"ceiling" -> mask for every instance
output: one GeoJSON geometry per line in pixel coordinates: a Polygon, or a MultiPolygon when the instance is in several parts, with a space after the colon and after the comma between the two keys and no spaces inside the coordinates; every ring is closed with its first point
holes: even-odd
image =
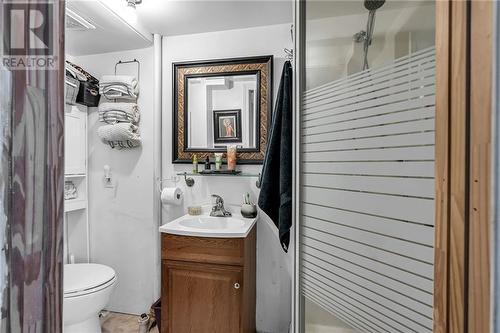
{"type": "Polygon", "coordinates": [[[228,30],[286,23],[292,23],[292,0],[233,0],[229,1],[199,0],[143,0],[143,3],[137,6],[138,21],[153,33],[158,33],[166,36],[228,30]]]}
{"type": "Polygon", "coordinates": [[[70,30],[66,29],[66,53],[73,56],[104,53],[109,52],[143,48],[152,44],[152,36],[146,29],[135,22],[129,22],[117,13],[113,8],[109,7],[109,0],[105,0],[106,2],[94,0],[69,0],[67,3],[67,8],[95,27],[95,29],[85,30],[70,30]]]}
{"type": "Polygon", "coordinates": [[[135,11],[127,11],[125,0],[67,0],[67,7],[97,28],[83,31],[67,30],[66,35],[66,50],[68,54],[75,56],[143,48],[152,44],[152,33],[157,33],[167,36],[228,30],[286,23],[292,23],[292,0],[153,0],[144,0],[135,11]]]}

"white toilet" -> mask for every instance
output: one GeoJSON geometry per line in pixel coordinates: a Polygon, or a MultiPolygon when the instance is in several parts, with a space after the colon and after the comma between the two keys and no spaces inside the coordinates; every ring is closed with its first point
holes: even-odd
{"type": "Polygon", "coordinates": [[[97,264],[66,264],[64,267],[64,300],[63,305],[64,333],[102,333],[101,329],[98,314],[107,304],[116,282],[116,275],[114,270],[108,266],[97,264]]]}

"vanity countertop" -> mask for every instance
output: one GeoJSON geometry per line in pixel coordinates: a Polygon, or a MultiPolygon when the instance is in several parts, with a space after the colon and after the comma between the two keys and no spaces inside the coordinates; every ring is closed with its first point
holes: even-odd
{"type": "Polygon", "coordinates": [[[239,206],[228,205],[226,208],[232,213],[232,217],[212,217],[209,215],[210,211],[210,206],[202,206],[202,214],[194,216],[188,214],[162,225],[159,229],[160,232],[169,234],[199,237],[228,238],[245,238],[253,228],[259,216],[252,218],[246,218],[241,215],[239,211],[239,206]]]}

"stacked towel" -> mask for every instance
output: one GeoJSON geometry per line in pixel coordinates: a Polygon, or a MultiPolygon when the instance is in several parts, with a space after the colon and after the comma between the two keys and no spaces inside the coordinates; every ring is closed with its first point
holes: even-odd
{"type": "Polygon", "coordinates": [[[139,87],[138,82],[136,78],[132,76],[120,75],[104,75],[100,81],[100,87],[99,92],[103,95],[108,99],[129,99],[136,100],[138,96],[139,91],[139,87]]]}
{"type": "Polygon", "coordinates": [[[112,103],[106,102],[99,105],[99,121],[109,124],[113,124],[117,123],[126,122],[135,124],[139,123],[140,119],[140,115],[137,103],[112,103]]]}
{"type": "Polygon", "coordinates": [[[80,81],[87,81],[87,77],[77,68],[72,64],[67,61],[66,60],[65,66],[66,72],[70,74],[71,76],[80,81]]]}
{"type": "Polygon", "coordinates": [[[115,103],[105,102],[99,105],[99,121],[107,124],[98,128],[98,135],[104,144],[108,144],[113,148],[131,148],[141,146],[141,140],[138,125],[140,118],[138,106],[135,102],[139,93],[139,87],[137,79],[133,76],[119,75],[104,75],[100,81],[99,92],[108,99],[134,100],[134,103],[119,102],[115,103]]]}
{"type": "Polygon", "coordinates": [[[99,137],[103,143],[108,144],[113,148],[117,147],[122,148],[131,148],[140,146],[141,140],[137,126],[130,123],[118,123],[111,125],[104,125],[98,128],[97,132],[99,137]]]}

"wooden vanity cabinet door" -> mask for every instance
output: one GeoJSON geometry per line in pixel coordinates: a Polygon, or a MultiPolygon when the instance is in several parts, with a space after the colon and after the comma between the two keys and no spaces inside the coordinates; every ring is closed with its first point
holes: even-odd
{"type": "Polygon", "coordinates": [[[241,330],[241,322],[240,317],[241,311],[243,284],[243,268],[236,266],[205,264],[163,260],[162,265],[163,283],[165,284],[162,289],[162,299],[167,300],[166,304],[162,304],[162,333],[235,333],[241,330]]]}

